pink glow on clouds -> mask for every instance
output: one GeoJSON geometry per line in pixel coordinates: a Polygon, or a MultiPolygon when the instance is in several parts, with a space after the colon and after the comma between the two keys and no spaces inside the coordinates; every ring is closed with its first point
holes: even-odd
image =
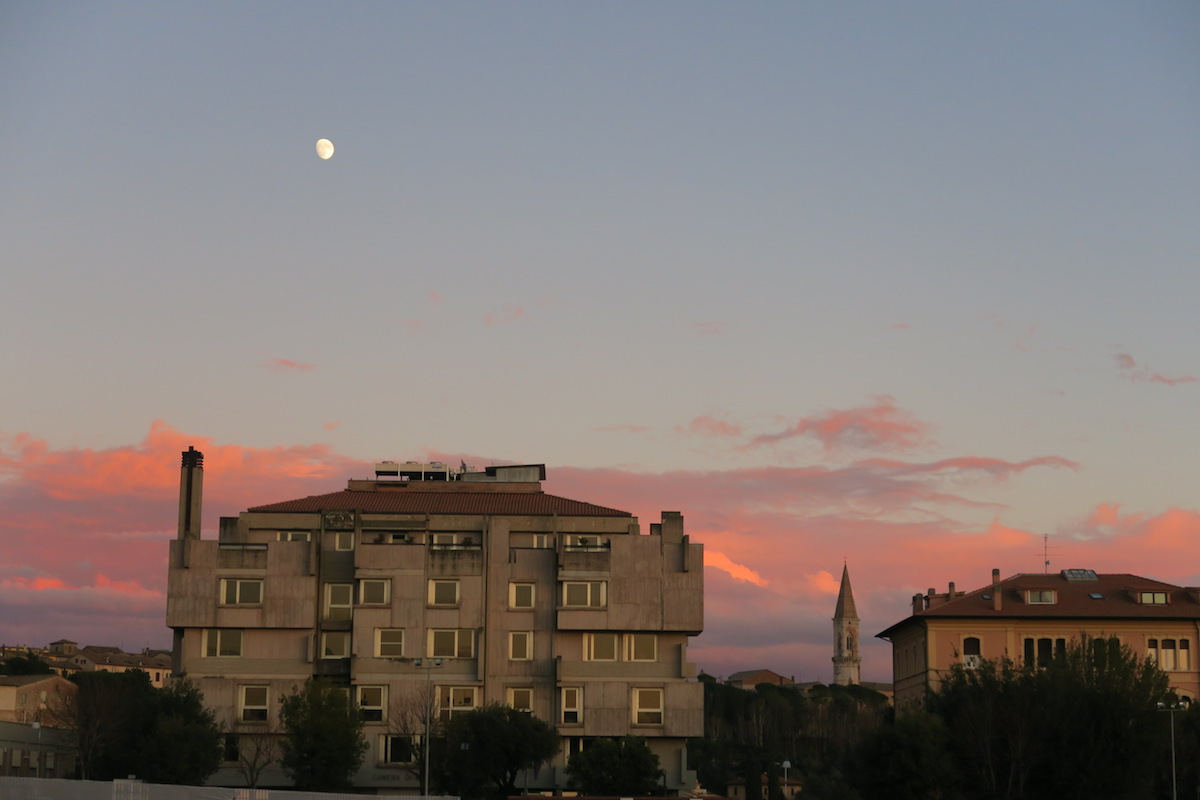
{"type": "Polygon", "coordinates": [[[800,437],[816,439],[827,452],[849,449],[868,449],[901,451],[914,449],[926,444],[930,426],[920,420],[916,416],[897,407],[894,397],[885,395],[877,398],[873,405],[849,409],[829,411],[822,415],[801,419],[783,431],[755,436],[746,446],[752,448],[767,444],[773,444],[800,437]]]}
{"type": "Polygon", "coordinates": [[[1200,377],[1189,375],[1174,377],[1168,377],[1160,373],[1154,372],[1137,363],[1131,355],[1124,353],[1118,353],[1113,356],[1118,368],[1126,379],[1132,382],[1144,382],[1157,383],[1173,387],[1178,385],[1200,381],[1200,377]]]}
{"type": "Polygon", "coordinates": [[[700,416],[693,419],[686,427],[680,425],[675,429],[677,433],[710,437],[734,437],[742,435],[741,426],[708,416],[700,416]]]}
{"type": "Polygon", "coordinates": [[[510,306],[498,311],[487,314],[484,318],[484,324],[489,327],[506,325],[515,322],[524,316],[525,312],[522,306],[510,306]]]}
{"type": "Polygon", "coordinates": [[[330,421],[322,424],[322,429],[328,431],[332,431],[337,429],[341,425],[341,421],[330,421]]]}
{"type": "MultiPolygon", "coordinates": [[[[1030,472],[1077,468],[1068,458],[1045,456],[1016,461],[968,455],[925,462],[871,458],[841,466],[753,467],[717,471],[681,470],[659,473],[549,465],[546,492],[627,510],[637,515],[644,533],[664,509],[684,512],[688,535],[706,546],[706,631],[689,650],[689,658],[714,675],[762,665],[807,679],[828,680],[830,619],[843,559],[848,563],[865,634],[880,630],[907,615],[912,593],[953,580],[966,590],[987,584],[992,566],[1007,574],[1040,569],[1041,534],[1004,525],[1002,507],[973,496],[974,487],[996,486],[1030,472]],[[957,520],[958,512],[991,509],[992,522],[981,529],[957,520]]],[[[141,443],[102,450],[54,449],[28,434],[0,435],[0,504],[6,511],[6,561],[0,565],[0,608],[20,610],[0,615],[0,640],[40,642],[62,636],[86,643],[163,646],[170,637],[163,625],[167,541],[175,536],[180,451],[192,444],[205,453],[204,536],[212,538],[220,516],[231,516],[251,505],[337,490],[346,478],[370,475],[371,464],[341,457],[324,444],[260,449],[212,442],[156,422],[141,443]]],[[[1086,509],[1052,536],[1053,568],[1086,567],[1109,572],[1133,572],[1179,583],[1199,581],[1191,566],[1200,561],[1200,511],[1125,512],[1113,502],[1086,509]]],[[[887,647],[864,635],[867,680],[886,679],[890,664],[887,647]]],[[[474,464],[501,463],[499,459],[473,454],[426,451],[420,458],[474,464]]]]}
{"type": "Polygon", "coordinates": [[[281,358],[270,358],[266,365],[271,368],[283,371],[311,371],[315,369],[315,365],[303,363],[281,358]]]}

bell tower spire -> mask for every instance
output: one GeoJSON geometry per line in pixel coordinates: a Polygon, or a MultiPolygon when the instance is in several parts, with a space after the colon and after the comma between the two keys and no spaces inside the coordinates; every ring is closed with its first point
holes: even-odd
{"type": "Polygon", "coordinates": [[[860,684],[860,672],[861,658],[859,650],[859,620],[856,609],[847,566],[844,564],[839,593],[833,619],[834,645],[834,672],[833,683],[838,685],[860,684]]]}

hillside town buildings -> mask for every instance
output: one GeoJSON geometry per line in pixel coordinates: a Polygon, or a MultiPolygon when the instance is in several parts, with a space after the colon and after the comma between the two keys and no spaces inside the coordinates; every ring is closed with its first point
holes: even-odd
{"type": "MultiPolygon", "coordinates": [[[[703,629],[703,546],[689,541],[680,513],[668,512],[645,533],[630,513],[545,493],[543,465],[451,469],[442,464],[381,463],[373,479],[351,480],[345,489],[321,495],[260,505],[221,521],[217,540],[200,538],[203,455],[191,448],[182,457],[178,539],[170,547],[167,622],[174,632],[174,671],[194,680],[230,735],[226,766],[210,782],[238,786],[244,779],[232,759],[276,735],[280,699],[314,675],[341,684],[363,712],[370,749],[355,782],[359,788],[415,789],[414,744],[426,731],[411,726],[411,708],[430,702],[442,719],[491,703],[507,704],[552,722],[563,742],[557,762],[521,778],[528,789],[552,791],[566,787],[565,761],[594,737],[644,735],[664,767],[664,788],[674,793],[697,782],[687,759],[686,738],[703,735],[703,692],[688,657],[688,642],[703,629]]],[[[283,776],[269,773],[261,782],[278,786],[283,776]]]]}
{"type": "Polygon", "coordinates": [[[956,664],[970,668],[984,659],[1009,658],[1019,663],[1045,663],[1082,635],[1116,637],[1139,657],[1153,659],[1166,674],[1179,696],[1193,700],[1200,696],[1200,674],[1194,653],[1200,636],[1200,589],[1177,586],[1130,574],[1100,574],[1088,569],[1068,569],[1052,574],[1020,574],[1001,580],[999,570],[993,570],[991,584],[969,592],[957,591],[953,582],[944,594],[931,590],[914,596],[911,615],[877,635],[892,643],[895,701],[898,709],[920,704],[927,692],[937,691],[942,676],[956,664]]]}

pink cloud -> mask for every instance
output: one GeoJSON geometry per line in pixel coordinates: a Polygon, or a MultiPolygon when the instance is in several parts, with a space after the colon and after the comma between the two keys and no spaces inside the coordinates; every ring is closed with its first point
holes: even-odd
{"type": "Polygon", "coordinates": [[[724,554],[713,550],[706,550],[704,558],[705,567],[712,567],[724,571],[736,580],[745,581],[760,586],[765,586],[769,583],[757,573],[744,565],[734,562],[724,554]]]}
{"type": "Polygon", "coordinates": [[[299,371],[310,371],[316,368],[314,365],[289,360],[281,358],[270,358],[266,365],[271,368],[278,370],[299,371]]]}
{"type": "Polygon", "coordinates": [[[524,309],[520,305],[507,307],[499,311],[487,314],[484,318],[484,324],[490,327],[511,324],[524,316],[524,309]]]}
{"type": "Polygon", "coordinates": [[[841,410],[831,410],[822,415],[803,418],[783,431],[755,436],[745,447],[753,448],[801,437],[811,438],[821,443],[824,450],[830,452],[852,449],[898,451],[914,449],[926,444],[930,427],[912,414],[897,407],[894,398],[886,395],[877,398],[873,405],[841,410]]]}
{"type": "Polygon", "coordinates": [[[330,421],[322,424],[322,428],[327,431],[332,431],[337,429],[341,425],[341,421],[330,421]]]}
{"type": "Polygon", "coordinates": [[[1126,379],[1132,382],[1144,382],[1157,383],[1173,387],[1178,385],[1200,381],[1200,377],[1189,375],[1170,377],[1150,370],[1137,363],[1131,355],[1124,353],[1116,353],[1113,357],[1119,370],[1126,379]]]}
{"type": "Polygon", "coordinates": [[[729,437],[740,436],[742,432],[740,426],[708,416],[700,416],[695,418],[686,426],[677,426],[675,429],[677,433],[710,437],[729,437]]]}
{"type": "Polygon", "coordinates": [[[703,335],[713,335],[721,333],[726,323],[718,321],[698,321],[690,323],[691,327],[699,333],[703,335]]]}

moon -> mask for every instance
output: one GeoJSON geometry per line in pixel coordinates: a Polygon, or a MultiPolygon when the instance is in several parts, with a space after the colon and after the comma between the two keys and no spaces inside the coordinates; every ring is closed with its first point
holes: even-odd
{"type": "Polygon", "coordinates": [[[327,160],[331,158],[335,151],[333,143],[329,139],[321,138],[316,143],[316,151],[318,156],[323,160],[327,160]]]}

